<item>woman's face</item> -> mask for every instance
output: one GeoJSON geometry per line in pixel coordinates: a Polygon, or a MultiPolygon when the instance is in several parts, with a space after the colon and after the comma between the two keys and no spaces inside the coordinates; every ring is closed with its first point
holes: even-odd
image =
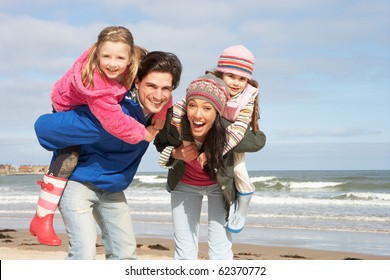
{"type": "Polygon", "coordinates": [[[187,116],[190,124],[192,136],[194,137],[194,139],[200,142],[204,142],[205,139],[209,131],[214,124],[216,118],[217,112],[211,103],[208,102],[201,99],[195,99],[190,100],[187,104],[187,116]]]}

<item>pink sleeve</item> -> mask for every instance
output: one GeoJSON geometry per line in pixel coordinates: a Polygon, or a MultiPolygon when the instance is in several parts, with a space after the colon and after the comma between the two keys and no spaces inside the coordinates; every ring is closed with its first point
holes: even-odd
{"type": "Polygon", "coordinates": [[[166,117],[166,114],[168,110],[172,105],[173,101],[172,100],[172,94],[168,102],[159,113],[154,114],[153,118],[155,119],[159,119],[165,121],[166,117]]]}
{"type": "Polygon", "coordinates": [[[133,118],[123,113],[122,109],[115,98],[108,96],[100,96],[97,98],[92,98],[88,99],[88,104],[91,111],[97,119],[98,119],[105,130],[114,136],[128,143],[132,144],[136,144],[142,141],[146,138],[147,132],[144,125],[140,123],[133,118]]]}

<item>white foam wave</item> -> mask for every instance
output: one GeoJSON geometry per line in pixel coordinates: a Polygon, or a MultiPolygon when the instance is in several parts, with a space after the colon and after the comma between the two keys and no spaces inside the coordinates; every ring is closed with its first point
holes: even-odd
{"type": "Polygon", "coordinates": [[[273,219],[291,219],[304,220],[313,219],[317,220],[336,221],[345,221],[352,222],[350,221],[363,222],[371,222],[390,223],[390,217],[368,216],[361,216],[351,215],[347,216],[333,215],[335,216],[329,215],[314,215],[288,214],[274,214],[260,213],[252,214],[252,213],[247,216],[254,218],[273,219]]]}
{"type": "Polygon", "coordinates": [[[152,204],[170,204],[170,199],[169,195],[161,196],[162,195],[149,196],[143,195],[145,196],[138,196],[128,197],[128,202],[134,203],[145,204],[145,203],[152,204]]]}
{"type": "Polygon", "coordinates": [[[343,184],[344,183],[336,182],[282,182],[280,183],[290,188],[291,189],[317,189],[333,187],[343,184]]]}
{"type": "Polygon", "coordinates": [[[162,178],[157,175],[136,175],[134,178],[139,180],[140,182],[145,183],[152,184],[156,183],[159,184],[161,183],[165,183],[167,179],[166,178],[162,178]]]}
{"type": "Polygon", "coordinates": [[[172,215],[171,211],[165,211],[167,212],[161,211],[144,211],[132,210],[131,213],[131,215],[143,215],[158,216],[171,217],[172,215]]]}
{"type": "Polygon", "coordinates": [[[8,210],[4,209],[0,210],[0,214],[8,214],[12,215],[21,214],[31,214],[32,217],[36,210],[35,209],[35,208],[32,210],[28,209],[20,210],[22,209],[14,210],[8,210]]]}
{"type": "Polygon", "coordinates": [[[278,225],[266,224],[268,225],[260,224],[246,224],[245,227],[262,228],[280,229],[303,230],[313,230],[324,231],[343,232],[347,232],[368,233],[385,234],[389,234],[390,230],[382,229],[359,228],[345,228],[328,226],[306,225],[278,225]]]}
{"type": "Polygon", "coordinates": [[[260,204],[265,205],[323,205],[346,206],[377,206],[386,207],[390,208],[390,200],[377,199],[373,200],[362,200],[354,199],[356,200],[340,199],[331,199],[327,198],[327,199],[312,198],[290,197],[292,196],[284,197],[273,197],[259,196],[257,195],[252,198],[252,203],[260,204]]]}
{"type": "Polygon", "coordinates": [[[0,199],[0,204],[11,204],[30,203],[37,203],[38,199],[38,194],[34,195],[13,195],[1,196],[0,199]]]}
{"type": "Polygon", "coordinates": [[[254,183],[259,182],[265,182],[274,180],[278,177],[272,176],[262,176],[258,177],[252,177],[250,178],[250,182],[254,183]]]}
{"type": "Polygon", "coordinates": [[[364,192],[366,193],[360,192],[350,192],[352,193],[348,193],[344,196],[348,197],[346,198],[355,199],[372,200],[386,201],[390,201],[390,194],[386,193],[372,193],[364,192]]]}

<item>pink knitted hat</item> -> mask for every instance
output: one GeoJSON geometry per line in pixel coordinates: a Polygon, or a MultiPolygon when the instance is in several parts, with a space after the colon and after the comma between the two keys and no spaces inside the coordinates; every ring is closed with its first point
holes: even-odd
{"type": "Polygon", "coordinates": [[[186,103],[192,99],[201,99],[206,101],[212,104],[214,108],[218,111],[220,115],[222,115],[227,101],[229,96],[228,89],[227,91],[226,85],[222,80],[213,75],[214,74],[209,73],[209,74],[202,76],[195,80],[191,82],[189,86],[186,91],[186,103]]]}
{"type": "Polygon", "coordinates": [[[230,73],[238,75],[246,78],[251,79],[255,60],[253,55],[247,48],[242,45],[235,45],[228,48],[223,51],[219,58],[218,63],[216,70],[225,73],[230,73]]]}

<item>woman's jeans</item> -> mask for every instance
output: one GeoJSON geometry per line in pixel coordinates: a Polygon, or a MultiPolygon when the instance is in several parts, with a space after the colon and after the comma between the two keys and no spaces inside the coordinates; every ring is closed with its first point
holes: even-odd
{"type": "Polygon", "coordinates": [[[136,259],[136,243],[129,209],[126,198],[123,192],[110,193],[100,189],[91,184],[84,184],[69,180],[67,185],[60,201],[59,209],[63,218],[69,239],[69,251],[67,259],[81,259],[86,260],[95,259],[96,253],[97,229],[96,222],[100,228],[102,239],[106,252],[106,259],[136,259]]]}
{"type": "Polygon", "coordinates": [[[205,187],[193,186],[180,182],[171,193],[171,205],[173,216],[174,233],[175,243],[175,258],[180,260],[189,259],[193,260],[198,258],[198,236],[203,196],[207,196],[208,204],[208,255],[209,259],[233,259],[231,234],[225,228],[225,212],[223,195],[219,185],[214,185],[205,187]]]}

